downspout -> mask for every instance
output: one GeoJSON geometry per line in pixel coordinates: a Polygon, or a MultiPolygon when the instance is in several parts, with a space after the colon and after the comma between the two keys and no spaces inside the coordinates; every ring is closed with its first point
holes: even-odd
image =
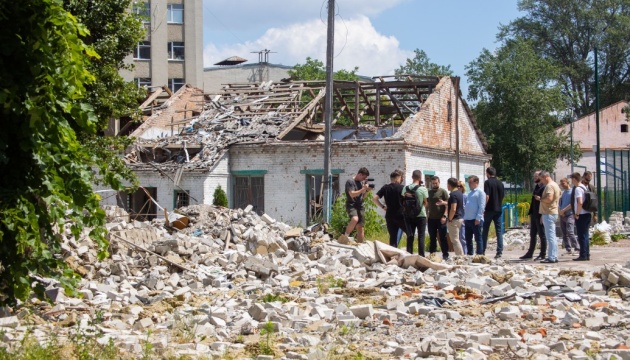
{"type": "Polygon", "coordinates": [[[460,77],[454,77],[455,93],[455,121],[456,143],[456,177],[459,181],[460,177],[460,145],[459,122],[459,87],[460,77]]]}

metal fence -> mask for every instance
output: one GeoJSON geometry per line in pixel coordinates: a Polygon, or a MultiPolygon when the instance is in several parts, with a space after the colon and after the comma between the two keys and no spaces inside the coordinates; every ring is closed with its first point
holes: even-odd
{"type": "Polygon", "coordinates": [[[601,170],[602,176],[606,175],[606,182],[602,183],[603,187],[602,202],[602,213],[606,221],[614,211],[621,211],[623,212],[630,211],[630,182],[628,178],[630,171],[630,150],[606,150],[604,156],[601,166],[601,170]]]}

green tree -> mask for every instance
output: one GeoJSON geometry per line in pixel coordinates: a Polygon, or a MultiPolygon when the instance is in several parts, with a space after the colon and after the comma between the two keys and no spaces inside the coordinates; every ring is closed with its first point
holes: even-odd
{"type": "MultiPolygon", "coordinates": [[[[90,69],[101,59],[92,46],[86,45],[82,39],[89,39],[89,30],[66,10],[61,0],[26,0],[18,2],[3,2],[0,8],[0,41],[3,45],[0,55],[0,102],[2,106],[0,120],[4,129],[0,135],[0,261],[0,303],[15,303],[16,299],[24,299],[34,290],[41,295],[43,288],[39,282],[32,288],[34,276],[56,278],[71,293],[76,276],[56,254],[61,254],[61,236],[58,230],[67,227],[76,238],[86,230],[98,246],[100,259],[107,256],[104,224],[105,216],[99,205],[99,196],[93,192],[92,184],[98,180],[107,182],[116,190],[121,184],[115,169],[108,166],[109,160],[101,157],[116,151],[116,146],[102,139],[104,153],[97,149],[85,150],[77,135],[94,136],[101,126],[103,117],[99,119],[99,114],[106,114],[110,110],[94,109],[87,87],[95,86],[95,79],[103,79],[90,73],[90,69]]],[[[122,24],[110,23],[101,26],[117,26],[122,24]]]]}
{"type": "Polygon", "coordinates": [[[228,205],[228,200],[227,196],[225,192],[221,187],[219,184],[215,190],[213,196],[213,205],[218,206],[227,207],[228,205]]]}
{"type": "Polygon", "coordinates": [[[95,77],[95,81],[86,85],[86,99],[93,107],[99,122],[99,131],[106,129],[110,117],[116,118],[137,114],[131,113],[138,110],[138,99],[146,96],[146,91],[140,88],[133,82],[127,82],[120,75],[120,69],[132,70],[133,64],[125,64],[124,60],[131,52],[143,37],[145,32],[140,17],[130,12],[132,0],[63,0],[64,8],[76,17],[78,21],[84,25],[89,32],[81,37],[84,43],[93,47],[100,56],[92,58],[87,67],[91,74],[95,77]]]}
{"type": "MultiPolygon", "coordinates": [[[[130,12],[132,0],[63,0],[64,8],[76,17],[89,31],[80,37],[86,45],[90,45],[101,56],[91,58],[86,67],[95,78],[95,81],[85,85],[86,89],[85,101],[91,105],[98,120],[97,129],[100,134],[107,128],[110,119],[128,116],[135,118],[139,116],[138,100],[146,96],[146,91],[140,88],[133,82],[126,82],[120,74],[120,70],[132,70],[133,65],[124,63],[126,57],[144,36],[145,31],[140,16],[130,12]]],[[[138,184],[135,175],[126,165],[120,155],[133,141],[126,137],[103,137],[77,130],[78,138],[84,146],[85,151],[95,160],[95,165],[98,170],[95,174],[94,184],[106,184],[118,190],[125,183],[138,184]]]]}
{"type": "MultiPolygon", "coordinates": [[[[292,80],[302,80],[306,81],[313,80],[325,80],[326,76],[326,69],[324,63],[319,60],[308,57],[307,56],[305,64],[296,64],[288,73],[292,80]]],[[[338,71],[333,74],[333,78],[336,80],[345,80],[354,81],[360,79],[356,73],[358,71],[358,67],[356,67],[350,71],[343,69],[338,71]]]]}
{"type": "Polygon", "coordinates": [[[537,55],[530,42],[520,39],[508,42],[494,53],[484,49],[479,57],[467,66],[467,74],[470,83],[469,92],[469,100],[478,101],[473,110],[481,129],[487,138],[494,165],[501,176],[508,181],[520,181],[531,178],[531,173],[537,169],[553,170],[557,157],[565,156],[571,151],[567,136],[556,133],[556,129],[561,123],[559,116],[566,102],[558,84],[554,82],[559,70],[550,62],[537,55]]]}
{"type": "Polygon", "coordinates": [[[449,64],[445,66],[431,62],[425,51],[418,49],[414,49],[415,56],[412,58],[408,58],[405,63],[395,70],[395,76],[408,75],[444,76],[449,76],[453,74],[453,72],[449,64]]]}
{"type": "Polygon", "coordinates": [[[580,116],[595,110],[595,92],[593,54],[594,46],[599,48],[600,104],[606,105],[627,98],[630,88],[630,0],[518,0],[518,9],[526,14],[502,27],[498,37],[503,40],[513,39],[520,37],[531,41],[537,54],[554,64],[559,70],[556,77],[564,94],[568,96],[571,105],[580,116]]]}

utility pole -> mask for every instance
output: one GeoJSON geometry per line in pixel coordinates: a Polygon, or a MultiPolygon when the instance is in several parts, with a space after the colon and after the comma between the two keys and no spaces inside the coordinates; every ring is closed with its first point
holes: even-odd
{"type": "Polygon", "coordinates": [[[601,194],[602,190],[601,183],[601,167],[600,138],[600,124],[599,91],[598,62],[598,51],[596,46],[594,49],[595,70],[595,74],[596,94],[595,98],[596,126],[596,161],[597,183],[597,191],[598,207],[597,211],[598,219],[598,223],[601,223],[603,214],[602,207],[601,194]]]}
{"type": "Polygon", "coordinates": [[[571,172],[572,175],[574,172],[574,154],[573,135],[573,124],[575,116],[575,110],[573,110],[573,114],[571,115],[570,122],[570,147],[571,145],[570,152],[571,172]]]}
{"type": "Polygon", "coordinates": [[[324,114],[325,121],[324,162],[323,219],[323,223],[329,223],[331,218],[332,200],[331,161],[331,137],[333,94],[333,70],[334,48],[334,30],[335,0],[328,0],[328,16],[326,66],[326,80],[324,106],[325,111],[324,114]]]}

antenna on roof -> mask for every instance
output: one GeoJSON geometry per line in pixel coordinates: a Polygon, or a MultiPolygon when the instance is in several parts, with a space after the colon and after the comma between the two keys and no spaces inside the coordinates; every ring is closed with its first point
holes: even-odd
{"type": "Polygon", "coordinates": [[[259,57],[259,63],[268,63],[269,61],[269,54],[272,53],[276,53],[278,52],[274,52],[268,49],[264,49],[264,50],[252,52],[250,53],[257,53],[259,57]]]}

